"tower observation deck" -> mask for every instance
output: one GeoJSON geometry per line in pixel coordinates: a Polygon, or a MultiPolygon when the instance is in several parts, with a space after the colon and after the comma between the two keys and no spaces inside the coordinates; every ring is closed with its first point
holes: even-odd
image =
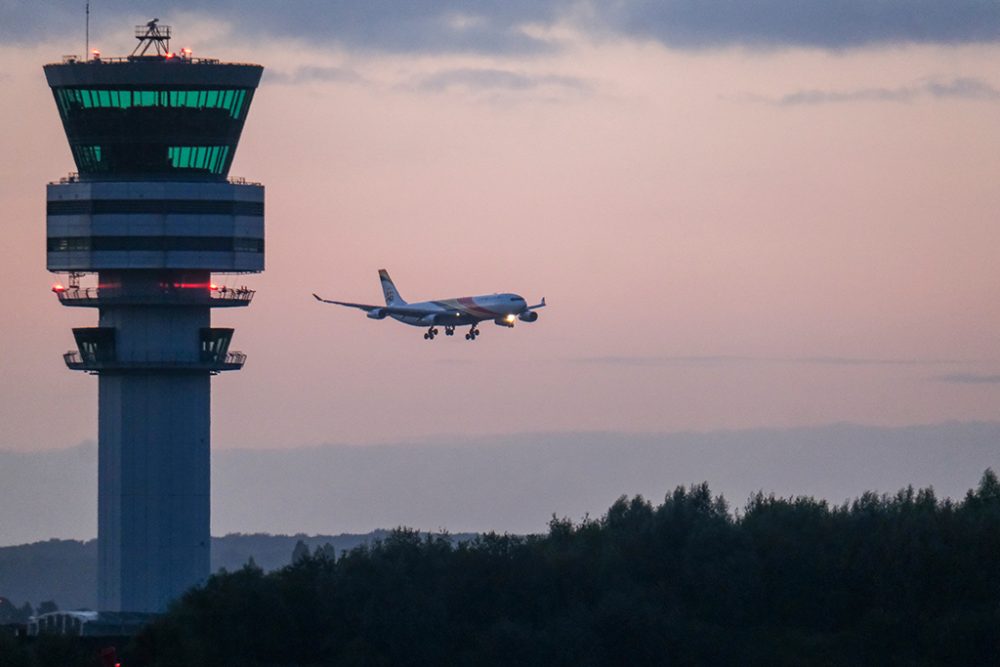
{"type": "Polygon", "coordinates": [[[47,266],[50,271],[97,275],[97,287],[56,289],[61,304],[97,308],[99,325],[72,329],[77,349],[63,355],[68,368],[99,375],[98,603],[100,611],[158,611],[209,574],[210,516],[210,376],[218,372],[242,368],[246,355],[228,350],[234,329],[211,327],[211,307],[249,305],[253,293],[247,289],[216,291],[212,285],[212,273],[252,273],[264,270],[264,187],[227,177],[262,69],[259,65],[223,63],[169,52],[170,29],[153,21],[136,29],[139,45],[130,57],[65,61],[44,66],[78,172],[47,187],[47,266]]]}

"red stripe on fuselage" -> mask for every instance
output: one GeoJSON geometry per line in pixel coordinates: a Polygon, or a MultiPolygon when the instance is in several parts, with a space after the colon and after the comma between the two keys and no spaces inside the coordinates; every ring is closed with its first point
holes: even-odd
{"type": "Polygon", "coordinates": [[[492,311],[476,302],[474,298],[470,297],[456,299],[456,301],[460,306],[472,315],[486,319],[497,317],[499,313],[492,311]]]}

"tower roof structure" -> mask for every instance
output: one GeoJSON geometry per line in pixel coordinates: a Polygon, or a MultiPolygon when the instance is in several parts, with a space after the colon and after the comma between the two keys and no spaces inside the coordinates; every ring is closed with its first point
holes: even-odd
{"type": "Polygon", "coordinates": [[[81,180],[151,179],[204,180],[226,180],[263,67],[254,64],[224,63],[214,59],[196,59],[186,50],[178,55],[171,52],[107,59],[97,56],[88,60],[71,59],[44,67],[81,180]]]}

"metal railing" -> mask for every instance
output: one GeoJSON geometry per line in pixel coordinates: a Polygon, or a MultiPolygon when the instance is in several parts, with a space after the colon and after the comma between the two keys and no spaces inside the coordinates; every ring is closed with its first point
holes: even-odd
{"type": "Polygon", "coordinates": [[[192,361],[156,360],[141,360],[131,361],[109,360],[93,358],[84,359],[79,351],[73,350],[62,355],[67,367],[74,370],[98,371],[103,370],[153,370],[157,369],[180,370],[208,370],[214,372],[229,370],[238,370],[246,363],[247,354],[237,351],[229,352],[222,358],[192,361]]]}
{"type": "Polygon", "coordinates": [[[236,351],[227,353],[224,362],[227,365],[239,365],[241,366],[245,363],[247,356],[245,353],[236,351]]]}
{"type": "Polygon", "coordinates": [[[231,177],[227,179],[230,184],[239,185],[243,185],[262,186],[262,182],[253,181],[249,180],[244,177],[231,177]]]}
{"type": "Polygon", "coordinates": [[[61,290],[54,290],[63,305],[90,305],[94,306],[130,303],[155,305],[160,304],[179,304],[204,303],[220,306],[234,306],[249,305],[256,291],[243,288],[236,289],[223,287],[217,289],[179,288],[169,288],[158,290],[124,292],[119,290],[94,287],[80,288],[69,287],[61,290]]]}
{"type": "MultiPolygon", "coordinates": [[[[78,172],[69,172],[66,176],[60,177],[58,181],[49,182],[51,184],[64,184],[77,183],[81,181],[80,176],[78,172]]],[[[235,185],[241,185],[262,186],[261,182],[250,180],[244,177],[230,177],[226,179],[226,182],[235,185]]]]}
{"type": "Polygon", "coordinates": [[[61,63],[50,63],[51,65],[64,64],[92,65],[109,64],[125,64],[129,63],[155,60],[170,61],[174,63],[180,63],[198,65],[254,66],[260,66],[254,63],[228,62],[223,63],[219,59],[177,55],[170,57],[163,55],[100,57],[84,59],[75,55],[64,55],[61,63]]]}
{"type": "Polygon", "coordinates": [[[160,24],[154,20],[145,24],[135,26],[135,37],[147,39],[171,39],[172,26],[160,24]]]}

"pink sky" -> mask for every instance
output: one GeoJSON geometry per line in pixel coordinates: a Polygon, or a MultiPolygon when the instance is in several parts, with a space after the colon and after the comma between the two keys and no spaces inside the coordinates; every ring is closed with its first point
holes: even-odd
{"type": "MultiPolygon", "coordinates": [[[[568,29],[555,35],[566,48],[549,56],[409,56],[312,50],[293,42],[241,43],[215,22],[192,27],[174,19],[175,31],[190,34],[196,54],[263,63],[268,70],[249,117],[231,175],[262,181],[267,187],[267,272],[228,280],[259,290],[250,309],[213,314],[217,325],[237,327],[233,346],[250,354],[245,370],[213,380],[213,442],[217,448],[379,443],[426,436],[581,430],[658,432],[763,426],[784,427],[847,421],[885,425],[996,419],[1000,402],[998,265],[1000,145],[999,46],[922,46],[830,52],[803,50],[677,52],[649,42],[590,40],[568,29]],[[487,323],[475,345],[460,337],[423,341],[420,330],[314,302],[309,293],[367,303],[381,298],[375,270],[388,267],[402,295],[411,301],[506,290],[550,301],[537,323],[506,330],[487,323]],[[537,83],[533,86],[474,85],[458,71],[511,72],[537,83]],[[303,66],[338,68],[356,75],[345,80],[287,82],[303,66]]],[[[57,305],[44,258],[45,184],[74,169],[41,66],[74,49],[54,41],[29,48],[0,45],[3,145],[0,184],[5,223],[0,299],[0,450],[54,450],[96,437],[97,379],[65,369],[60,354],[73,346],[70,327],[94,325],[96,313],[57,305]]],[[[128,50],[127,31],[99,45],[107,55],[128,50]]]]}

